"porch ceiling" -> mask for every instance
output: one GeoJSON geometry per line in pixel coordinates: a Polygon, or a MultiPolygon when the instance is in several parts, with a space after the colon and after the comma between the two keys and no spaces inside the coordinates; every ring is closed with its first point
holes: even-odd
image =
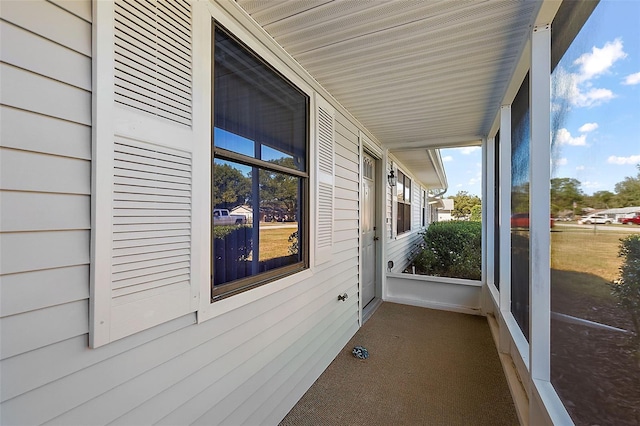
{"type": "Polygon", "coordinates": [[[539,1],[489,0],[362,1],[356,0],[236,0],[239,5],[345,107],[382,143],[397,156],[409,148],[428,162],[427,148],[478,143],[489,131],[528,36],[528,30],[540,6],[539,1]]]}

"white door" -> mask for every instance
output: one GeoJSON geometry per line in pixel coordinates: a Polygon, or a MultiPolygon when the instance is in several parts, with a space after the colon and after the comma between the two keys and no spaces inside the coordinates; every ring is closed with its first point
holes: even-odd
{"type": "Polygon", "coordinates": [[[362,168],[363,172],[361,201],[362,211],[362,221],[361,228],[362,236],[361,240],[363,245],[362,252],[362,307],[366,306],[375,296],[376,278],[376,216],[375,164],[375,160],[367,154],[364,154],[362,168]]]}

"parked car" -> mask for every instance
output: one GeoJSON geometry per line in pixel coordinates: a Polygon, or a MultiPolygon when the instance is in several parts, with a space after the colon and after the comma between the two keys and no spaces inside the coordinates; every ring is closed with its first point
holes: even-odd
{"type": "Polygon", "coordinates": [[[213,219],[214,225],[238,225],[246,223],[246,217],[243,215],[233,215],[229,213],[229,210],[225,209],[213,209],[213,219]]]}
{"type": "MultiPolygon", "coordinates": [[[[529,228],[530,222],[529,213],[518,213],[511,216],[511,228],[529,228]]],[[[550,217],[550,228],[554,228],[554,219],[550,217]]]]}
{"type": "Polygon", "coordinates": [[[614,221],[611,218],[603,214],[591,214],[586,217],[579,220],[578,223],[581,224],[610,224],[614,221]]]}
{"type": "Polygon", "coordinates": [[[640,225],[640,212],[636,212],[633,216],[620,218],[618,220],[619,223],[624,224],[633,224],[640,225]]]}

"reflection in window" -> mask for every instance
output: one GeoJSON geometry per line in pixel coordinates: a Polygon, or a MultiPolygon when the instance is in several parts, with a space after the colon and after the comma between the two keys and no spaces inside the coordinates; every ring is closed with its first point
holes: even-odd
{"type": "MultiPolygon", "coordinates": [[[[633,319],[640,317],[640,305],[626,305],[629,288],[620,283],[620,267],[630,260],[627,256],[618,257],[620,244],[636,237],[640,248],[640,235],[629,225],[608,225],[585,219],[592,214],[620,219],[637,207],[640,212],[640,196],[637,204],[627,198],[622,182],[634,182],[640,186],[640,170],[635,169],[637,162],[610,164],[609,159],[629,158],[640,153],[628,142],[636,141],[639,130],[638,86],[626,84],[626,77],[638,72],[640,36],[638,22],[640,6],[637,2],[601,1],[597,2],[574,2],[561,8],[551,28],[560,28],[558,37],[552,38],[552,50],[560,60],[552,75],[552,177],[550,185],[552,213],[557,219],[551,234],[551,382],[576,425],[637,425],[640,421],[640,330],[633,319]],[[599,52],[611,55],[606,63],[595,57],[599,52]],[[584,64],[598,64],[601,68],[587,70],[584,64]],[[563,37],[561,33],[571,31],[571,37],[563,37]],[[566,39],[574,41],[569,46],[563,45],[566,39]],[[589,19],[576,36],[583,21],[589,19]],[[596,99],[594,94],[607,95],[596,99]]],[[[631,262],[640,262],[639,249],[631,262]]]]}
{"type": "Polygon", "coordinates": [[[527,74],[512,104],[511,125],[511,229],[511,311],[525,337],[529,340],[529,290],[530,286],[529,267],[529,177],[530,159],[529,92],[529,78],[527,74]]]}
{"type": "Polygon", "coordinates": [[[397,192],[397,234],[405,233],[411,230],[411,179],[399,170],[398,169],[397,192]]]}
{"type": "Polygon", "coordinates": [[[307,267],[308,250],[307,227],[307,198],[308,184],[307,161],[308,97],[270,68],[221,29],[216,27],[214,49],[214,113],[212,191],[212,298],[216,300],[265,283],[307,267]]]}

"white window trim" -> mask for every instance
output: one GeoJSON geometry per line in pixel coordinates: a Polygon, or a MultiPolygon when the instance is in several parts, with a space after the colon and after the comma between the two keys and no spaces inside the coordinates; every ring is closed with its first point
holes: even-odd
{"type": "Polygon", "coordinates": [[[394,207],[393,211],[394,215],[393,225],[395,233],[395,239],[401,239],[407,237],[413,233],[414,229],[413,218],[414,208],[414,204],[413,199],[415,198],[413,193],[414,189],[414,183],[417,182],[408,172],[406,172],[400,167],[396,164],[395,173],[397,178],[399,178],[399,172],[402,172],[405,177],[409,178],[411,185],[411,189],[410,193],[411,201],[408,203],[402,203],[410,205],[410,214],[411,224],[409,229],[400,233],[398,232],[397,225],[397,220],[398,216],[397,205],[398,202],[397,197],[397,188],[398,184],[395,185],[392,192],[396,195],[392,197],[392,202],[394,207]]]}
{"type": "MultiPolygon", "coordinates": [[[[200,15],[197,24],[194,28],[194,51],[200,52],[199,59],[207,76],[207,90],[196,91],[202,99],[203,107],[200,112],[200,120],[207,120],[198,138],[209,141],[199,154],[206,159],[206,166],[199,170],[198,176],[210,186],[211,160],[211,132],[210,128],[211,106],[211,79],[212,65],[211,48],[212,20],[216,21],[286,78],[310,99],[309,112],[309,144],[308,148],[309,164],[309,235],[308,239],[309,261],[308,268],[265,284],[211,303],[211,267],[210,263],[211,251],[211,226],[208,214],[199,222],[202,236],[199,242],[200,275],[199,284],[200,301],[197,313],[197,322],[201,323],[257,301],[312,277],[317,269],[314,264],[315,258],[315,240],[316,216],[310,212],[316,211],[317,185],[317,177],[314,169],[316,162],[314,135],[316,131],[315,113],[315,91],[306,82],[299,71],[291,68],[285,59],[289,57],[264,32],[252,31],[251,25],[243,26],[240,23],[247,19],[236,4],[215,3],[205,0],[198,0],[201,7],[198,11],[200,15]]],[[[198,207],[207,212],[210,208],[210,198],[200,201],[198,207]]]]}

